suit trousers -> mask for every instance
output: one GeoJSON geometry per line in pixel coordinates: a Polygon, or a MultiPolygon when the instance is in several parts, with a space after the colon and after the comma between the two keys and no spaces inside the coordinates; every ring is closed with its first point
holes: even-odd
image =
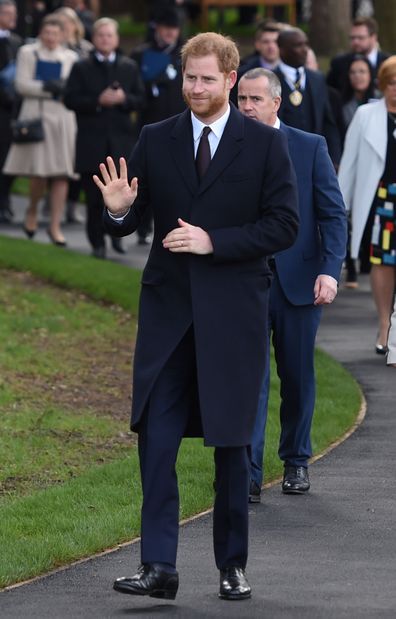
{"type": "MultiPolygon", "coordinates": [[[[272,333],[277,371],[281,385],[280,392],[281,398],[280,415],[281,431],[278,455],[285,465],[298,466],[306,466],[312,454],[310,436],[315,400],[314,345],[322,311],[320,306],[309,305],[295,306],[289,302],[283,292],[277,274],[275,273],[270,293],[268,338],[272,333]]],[[[270,381],[269,346],[268,347],[268,358],[259,400],[258,409],[252,440],[251,453],[251,478],[261,487],[263,480],[263,467],[264,439],[268,408],[269,386],[270,381]]]]}
{"type": "Polygon", "coordinates": [[[85,194],[87,209],[86,232],[90,243],[93,248],[99,248],[105,246],[105,233],[102,221],[104,205],[101,193],[92,178],[92,174],[84,173],[81,176],[81,185],[85,194]]]}
{"type": "MultiPolygon", "coordinates": [[[[164,366],[152,389],[147,406],[140,424],[138,441],[143,497],[141,516],[141,563],[158,562],[176,566],[179,520],[179,497],[176,471],[175,467],[179,447],[188,423],[189,417],[197,407],[197,375],[193,330],[191,326],[164,366]]],[[[213,518],[213,533],[215,558],[218,569],[233,566],[245,567],[247,561],[248,543],[248,491],[250,475],[250,460],[247,446],[235,447],[215,447],[215,459],[217,487],[213,518]]]]}

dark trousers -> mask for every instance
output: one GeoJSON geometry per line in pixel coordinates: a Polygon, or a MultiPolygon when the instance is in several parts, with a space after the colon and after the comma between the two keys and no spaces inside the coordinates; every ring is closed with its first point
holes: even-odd
{"type": "MultiPolygon", "coordinates": [[[[310,436],[315,400],[314,348],[316,335],[322,311],[320,307],[312,305],[294,306],[286,298],[281,288],[277,274],[275,274],[270,292],[269,319],[269,336],[272,330],[277,370],[281,384],[280,394],[281,398],[280,414],[281,430],[279,449],[279,457],[286,465],[297,466],[307,466],[308,460],[312,454],[310,436]]],[[[269,345],[268,348],[268,360],[260,396],[255,426],[253,433],[251,451],[251,477],[261,487],[263,476],[262,466],[264,447],[264,438],[268,407],[270,369],[269,368],[269,345]]]]}
{"type": "MultiPolygon", "coordinates": [[[[175,466],[179,447],[189,419],[193,413],[197,395],[194,335],[191,327],[173,353],[162,370],[152,390],[139,431],[139,452],[143,493],[143,500],[141,516],[141,563],[161,562],[176,566],[179,520],[179,496],[175,466]]],[[[247,447],[215,447],[215,456],[217,491],[215,500],[213,522],[214,549],[216,564],[220,570],[228,566],[246,567],[248,544],[248,493],[250,466],[247,447]]]]}
{"type": "MultiPolygon", "coordinates": [[[[8,210],[10,203],[10,192],[12,184],[15,178],[14,176],[4,175],[1,171],[3,167],[11,144],[7,141],[0,141],[0,210],[8,210]]],[[[0,127],[0,132],[4,128],[0,127]]]]}
{"type": "Polygon", "coordinates": [[[86,228],[87,236],[93,248],[98,248],[105,245],[105,233],[102,220],[103,220],[103,213],[104,205],[101,192],[97,187],[92,179],[92,174],[81,174],[81,185],[84,191],[86,200],[87,211],[86,228]]]}

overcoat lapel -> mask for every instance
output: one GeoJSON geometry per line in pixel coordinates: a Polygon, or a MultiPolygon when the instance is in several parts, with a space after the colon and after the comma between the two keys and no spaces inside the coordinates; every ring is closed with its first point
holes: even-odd
{"type": "Polygon", "coordinates": [[[195,166],[191,119],[190,112],[191,111],[187,110],[181,114],[171,134],[171,150],[177,166],[185,183],[186,183],[191,193],[195,194],[199,194],[207,189],[233,160],[241,150],[244,131],[243,117],[231,103],[231,112],[218,147],[206,173],[199,185],[195,166]]]}
{"type": "Polygon", "coordinates": [[[231,103],[231,112],[216,152],[210,164],[206,173],[200,183],[198,191],[199,194],[203,192],[214,182],[227,166],[231,163],[241,150],[243,144],[244,126],[243,117],[231,103]]]}
{"type": "Polygon", "coordinates": [[[193,138],[190,110],[185,110],[178,119],[173,129],[171,136],[171,151],[182,178],[192,194],[196,193],[198,186],[198,180],[195,166],[193,138]]]}

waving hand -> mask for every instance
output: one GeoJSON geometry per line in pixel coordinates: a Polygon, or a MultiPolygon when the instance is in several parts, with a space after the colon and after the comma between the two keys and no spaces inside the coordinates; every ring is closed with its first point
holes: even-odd
{"type": "Polygon", "coordinates": [[[122,156],[119,161],[120,167],[120,175],[118,175],[113,159],[107,156],[106,160],[107,166],[102,162],[99,167],[103,179],[103,183],[97,175],[93,175],[93,180],[100,190],[102,194],[105,205],[111,214],[116,217],[123,217],[128,211],[137,197],[138,187],[138,181],[137,176],[133,178],[130,185],[128,181],[126,160],[122,156]]]}

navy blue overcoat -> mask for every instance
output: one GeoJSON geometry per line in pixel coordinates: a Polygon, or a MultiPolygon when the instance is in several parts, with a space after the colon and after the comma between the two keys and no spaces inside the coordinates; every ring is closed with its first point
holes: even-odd
{"type": "Polygon", "coordinates": [[[297,236],[298,214],[296,183],[283,133],[244,117],[231,105],[231,112],[217,150],[203,179],[199,184],[195,168],[190,110],[162,122],[145,126],[128,163],[130,175],[139,177],[139,195],[122,224],[115,223],[105,211],[104,224],[112,235],[124,236],[136,230],[145,208],[151,206],[154,218],[154,238],[148,261],[143,273],[133,379],[132,429],[137,430],[151,390],[162,367],[189,327],[194,326],[198,388],[195,403],[199,408],[205,444],[215,446],[238,446],[250,444],[265,363],[268,293],[270,278],[266,257],[290,246],[297,236]],[[177,226],[178,217],[207,231],[211,238],[215,253],[204,256],[171,252],[163,248],[162,239],[177,226]]]}

